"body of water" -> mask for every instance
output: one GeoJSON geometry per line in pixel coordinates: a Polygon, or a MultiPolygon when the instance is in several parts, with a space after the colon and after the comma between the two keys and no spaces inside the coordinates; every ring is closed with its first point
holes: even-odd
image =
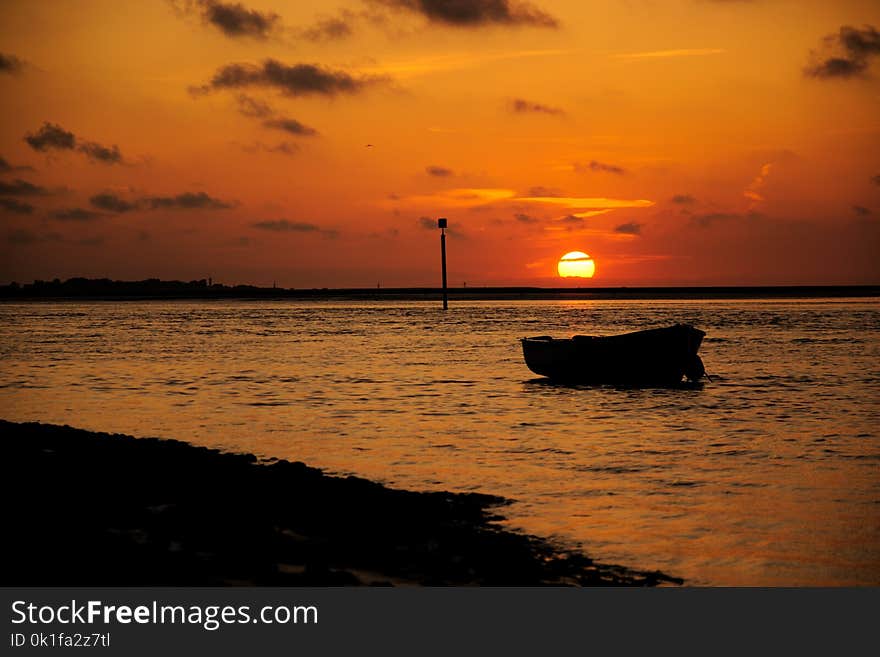
{"type": "Polygon", "coordinates": [[[0,306],[0,418],[61,423],[88,429],[181,439],[194,443],[305,462],[334,473],[350,473],[413,490],[482,491],[515,499],[504,511],[508,525],[583,549],[595,559],[642,569],[659,569],[699,585],[880,585],[880,303],[876,299],[456,302],[446,313],[428,302],[166,301],[5,303],[0,306]],[[697,387],[633,389],[552,385],[525,368],[518,338],[530,335],[608,334],[677,323],[690,322],[707,333],[700,352],[713,381],[697,387]]]}

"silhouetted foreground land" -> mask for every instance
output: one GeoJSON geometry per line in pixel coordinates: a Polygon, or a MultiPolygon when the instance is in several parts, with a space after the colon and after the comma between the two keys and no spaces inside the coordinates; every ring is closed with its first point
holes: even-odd
{"type": "MultiPolygon", "coordinates": [[[[206,279],[186,282],[151,279],[140,281],[116,281],[108,279],[71,278],[67,280],[37,281],[22,285],[14,283],[0,287],[0,299],[34,300],[67,298],[90,299],[243,299],[380,300],[439,300],[441,293],[439,288],[298,289],[239,285],[229,286],[206,279]]],[[[449,298],[455,300],[615,299],[664,299],[697,298],[701,299],[847,297],[880,297],[880,286],[792,286],[770,287],[597,287],[587,282],[583,287],[548,288],[532,287],[455,287],[448,290],[449,298]]]]}
{"type": "Polygon", "coordinates": [[[659,573],[642,573],[596,563],[582,555],[561,550],[538,538],[501,529],[490,509],[506,503],[502,498],[479,494],[421,493],[390,489],[364,479],[332,477],[298,462],[258,463],[255,456],[225,453],[173,440],[143,439],[34,423],[18,424],[0,421],[4,452],[2,461],[4,538],[2,585],[314,585],[401,584],[448,585],[651,585],[682,582],[659,573]]]}

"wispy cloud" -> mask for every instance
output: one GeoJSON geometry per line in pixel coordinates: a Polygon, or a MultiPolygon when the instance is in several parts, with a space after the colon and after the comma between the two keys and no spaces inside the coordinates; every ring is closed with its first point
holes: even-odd
{"type": "Polygon", "coordinates": [[[532,49],[489,53],[477,52],[445,53],[445,54],[387,63],[362,69],[365,73],[390,76],[397,78],[404,78],[475,67],[491,62],[515,59],[538,57],[552,57],[570,54],[573,51],[566,49],[532,49]]]}
{"type": "Polygon", "coordinates": [[[327,238],[334,238],[338,236],[338,232],[335,230],[323,228],[315,224],[304,222],[293,222],[286,219],[270,220],[258,222],[251,224],[254,228],[269,231],[282,233],[286,232],[299,233],[315,233],[327,238]]]}
{"type": "Polygon", "coordinates": [[[714,48],[704,48],[700,49],[675,49],[613,54],[609,56],[615,59],[633,60],[640,59],[650,59],[705,56],[716,55],[726,52],[724,49],[714,48]]]}
{"type": "Polygon", "coordinates": [[[743,196],[750,200],[749,209],[753,210],[759,203],[764,201],[764,197],[760,192],[761,188],[765,185],[766,180],[770,173],[772,166],[772,162],[762,165],[760,172],[752,181],[743,192],[743,196]]]}
{"type": "Polygon", "coordinates": [[[521,201],[552,204],[565,206],[570,208],[589,209],[609,209],[632,208],[643,208],[655,205],[653,201],[641,199],[633,200],[616,199],[601,197],[590,197],[586,198],[578,197],[519,197],[514,200],[521,201]]]}

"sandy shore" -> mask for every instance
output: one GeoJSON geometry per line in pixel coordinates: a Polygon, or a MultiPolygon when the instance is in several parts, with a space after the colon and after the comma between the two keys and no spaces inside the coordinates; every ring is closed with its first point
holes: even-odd
{"type": "Polygon", "coordinates": [[[258,463],[253,455],[229,454],[176,441],[105,434],[52,425],[0,422],[3,444],[4,557],[1,568],[3,585],[78,585],[82,586],[225,585],[321,586],[375,584],[460,585],[526,585],[646,586],[681,582],[660,573],[635,572],[621,567],[597,564],[584,555],[563,550],[542,539],[501,529],[495,521],[506,500],[482,494],[424,493],[396,490],[356,477],[332,477],[298,462],[258,463]]]}

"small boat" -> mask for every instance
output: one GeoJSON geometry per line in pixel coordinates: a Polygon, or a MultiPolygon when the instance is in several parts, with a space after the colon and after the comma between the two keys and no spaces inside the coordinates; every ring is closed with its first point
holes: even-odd
{"type": "Polygon", "coordinates": [[[634,385],[676,385],[686,376],[690,381],[697,381],[706,374],[703,364],[697,353],[705,333],[687,324],[678,324],[669,327],[645,330],[610,336],[596,336],[576,335],[567,339],[559,339],[548,336],[527,337],[521,340],[525,362],[531,371],[554,380],[571,383],[634,385]]]}

